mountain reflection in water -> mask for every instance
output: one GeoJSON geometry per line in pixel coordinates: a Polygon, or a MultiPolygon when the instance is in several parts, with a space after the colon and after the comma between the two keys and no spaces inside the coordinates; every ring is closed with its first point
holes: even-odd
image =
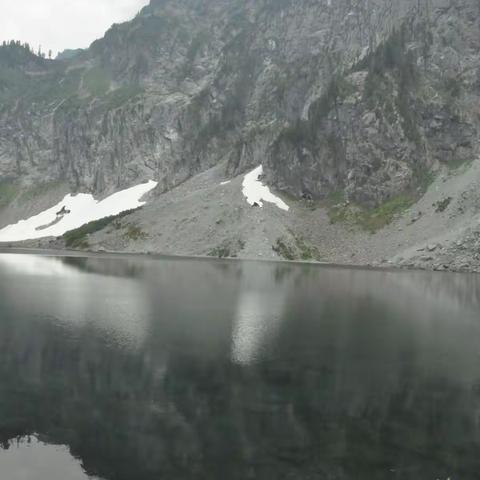
{"type": "MultiPolygon", "coordinates": [[[[36,434],[54,445],[65,445],[87,474],[107,480],[194,479],[366,479],[478,479],[480,470],[480,281],[478,276],[412,272],[366,271],[287,264],[160,259],[141,257],[58,257],[0,254],[0,443],[5,446],[12,440],[36,434]]],[[[5,476],[0,452],[0,479],[5,476]]],[[[45,475],[34,480],[52,480],[45,475]]]]}

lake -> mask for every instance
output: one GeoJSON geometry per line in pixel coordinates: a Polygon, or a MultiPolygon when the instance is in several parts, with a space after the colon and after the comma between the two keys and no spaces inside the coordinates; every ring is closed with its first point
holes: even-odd
{"type": "Polygon", "coordinates": [[[115,256],[58,256],[0,253],[0,478],[7,480],[159,480],[228,480],[263,479],[375,480],[392,479],[433,480],[480,479],[480,276],[408,271],[374,271],[295,264],[115,256]]]}

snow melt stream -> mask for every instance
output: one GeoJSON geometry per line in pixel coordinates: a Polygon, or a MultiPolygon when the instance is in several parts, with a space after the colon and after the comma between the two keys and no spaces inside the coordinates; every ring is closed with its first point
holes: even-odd
{"type": "Polygon", "coordinates": [[[37,215],[8,226],[0,230],[0,242],[10,242],[36,239],[53,236],[58,237],[71,230],[76,229],[92,221],[119,214],[125,211],[137,208],[146,204],[141,201],[142,197],[156,187],[157,182],[151,181],[120,191],[100,201],[95,200],[91,194],[80,194],[74,195],[68,194],[61,202],[49,209],[37,215]]]}
{"type": "Polygon", "coordinates": [[[254,170],[246,175],[245,175],[242,186],[243,186],[243,193],[247,201],[250,205],[254,205],[256,202],[261,208],[263,205],[263,201],[275,204],[279,208],[286,211],[289,211],[289,206],[282,200],[278,197],[272,194],[267,186],[263,185],[259,178],[263,173],[263,166],[261,165],[254,170]]]}

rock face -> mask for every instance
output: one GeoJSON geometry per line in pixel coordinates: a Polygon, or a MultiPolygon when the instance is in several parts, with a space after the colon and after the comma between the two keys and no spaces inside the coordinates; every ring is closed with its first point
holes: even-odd
{"type": "Polygon", "coordinates": [[[107,192],[151,178],[159,182],[158,194],[172,188],[194,175],[224,161],[231,177],[263,162],[268,183],[296,197],[323,198],[343,190],[352,202],[375,206],[392,197],[422,188],[432,170],[442,163],[455,164],[473,159],[478,152],[480,97],[480,8],[477,0],[162,0],[153,0],[132,21],[114,26],[87,50],[52,61],[39,58],[18,45],[0,46],[0,178],[30,183],[58,181],[68,182],[73,190],[107,192]]]}

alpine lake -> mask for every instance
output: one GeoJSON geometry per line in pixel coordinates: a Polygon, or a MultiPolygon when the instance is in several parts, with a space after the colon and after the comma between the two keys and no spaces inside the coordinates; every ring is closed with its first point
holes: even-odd
{"type": "Polygon", "coordinates": [[[471,480],[480,478],[480,275],[384,270],[379,271],[301,264],[110,255],[24,254],[0,253],[0,480],[249,480],[387,480],[471,480]]]}

